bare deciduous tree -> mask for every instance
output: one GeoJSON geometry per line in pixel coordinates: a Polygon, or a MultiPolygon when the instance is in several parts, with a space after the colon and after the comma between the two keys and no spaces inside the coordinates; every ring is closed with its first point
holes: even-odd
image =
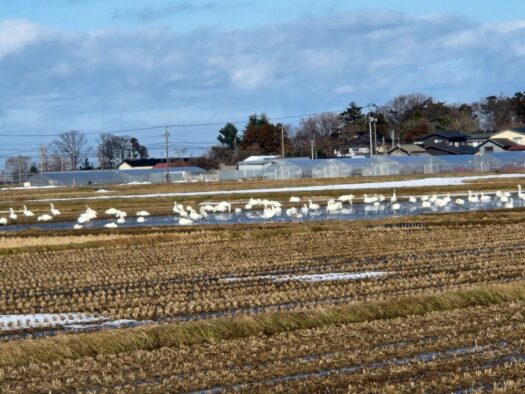
{"type": "Polygon", "coordinates": [[[53,146],[59,156],[64,156],[69,162],[69,166],[71,170],[76,170],[78,166],[87,156],[87,140],[84,134],[75,130],[73,130],[68,132],[62,133],[53,142],[53,146]]]}

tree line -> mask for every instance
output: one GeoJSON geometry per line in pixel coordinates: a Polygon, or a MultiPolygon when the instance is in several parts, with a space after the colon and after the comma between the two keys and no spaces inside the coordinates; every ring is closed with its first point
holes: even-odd
{"type": "Polygon", "coordinates": [[[284,128],[284,138],[285,152],[287,156],[332,157],[338,152],[345,152],[351,145],[368,143],[369,116],[374,117],[378,143],[385,141],[389,143],[409,143],[420,136],[441,130],[457,130],[468,134],[484,132],[492,132],[500,129],[525,126],[525,92],[518,92],[511,96],[490,96],[473,103],[447,103],[421,93],[415,93],[397,96],[381,106],[371,104],[366,106],[351,102],[342,113],[324,113],[303,118],[296,127],[271,123],[267,115],[251,115],[241,134],[233,123],[228,123],[219,130],[218,140],[219,144],[211,148],[208,157],[217,165],[221,163],[230,164],[254,154],[281,154],[281,133],[284,128]]]}
{"type": "Polygon", "coordinates": [[[149,158],[148,148],[140,144],[138,138],[127,136],[119,136],[108,133],[100,134],[96,148],[89,146],[86,135],[78,131],[74,130],[59,134],[48,146],[40,145],[38,158],[22,155],[8,157],[5,162],[5,173],[16,178],[21,179],[31,173],[59,171],[103,169],[114,169],[123,161],[129,159],[144,159],[149,158]],[[96,165],[89,159],[94,155],[97,159],[96,165]]]}

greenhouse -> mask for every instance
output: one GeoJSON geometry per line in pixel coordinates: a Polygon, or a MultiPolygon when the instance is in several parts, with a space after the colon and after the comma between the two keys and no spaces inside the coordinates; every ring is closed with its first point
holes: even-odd
{"type": "Polygon", "coordinates": [[[452,168],[451,164],[444,160],[438,156],[432,156],[426,160],[424,164],[424,174],[434,174],[446,172],[450,172],[452,168]]]}
{"type": "Polygon", "coordinates": [[[485,154],[474,157],[473,161],[473,165],[474,171],[478,172],[482,172],[493,171],[498,170],[504,167],[503,161],[499,159],[492,154],[485,154]]]}
{"type": "Polygon", "coordinates": [[[502,169],[509,170],[517,169],[521,169],[525,168],[525,152],[521,151],[511,151],[509,152],[499,152],[491,153],[492,156],[502,161],[503,165],[502,169]]]}
{"type": "Polygon", "coordinates": [[[293,179],[297,178],[301,178],[303,175],[301,168],[297,165],[293,163],[289,160],[278,160],[274,162],[268,167],[264,170],[262,175],[264,179],[277,180],[293,179]]]}
{"type": "Polygon", "coordinates": [[[456,172],[454,173],[463,172],[472,172],[474,169],[473,160],[475,156],[471,155],[440,155],[439,158],[445,162],[449,166],[444,170],[447,172],[456,172]]]}
{"type": "Polygon", "coordinates": [[[398,162],[390,158],[382,156],[377,157],[372,159],[372,161],[364,168],[362,174],[364,176],[380,176],[397,175],[401,174],[403,166],[398,162]]]}
{"type": "Polygon", "coordinates": [[[312,170],[312,178],[329,178],[346,177],[350,175],[352,170],[351,166],[346,163],[340,159],[327,159],[316,165],[312,170]]]}
{"type": "Polygon", "coordinates": [[[429,156],[389,156],[389,160],[390,159],[394,161],[400,165],[400,174],[416,174],[424,172],[424,167],[425,163],[429,156]]]}

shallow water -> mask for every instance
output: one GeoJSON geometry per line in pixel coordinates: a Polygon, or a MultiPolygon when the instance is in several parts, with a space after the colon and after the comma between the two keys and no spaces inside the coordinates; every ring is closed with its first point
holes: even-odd
{"type": "MultiPolygon", "coordinates": [[[[262,210],[244,210],[239,213],[209,213],[207,218],[193,223],[198,225],[215,224],[235,224],[275,222],[273,223],[301,222],[329,220],[349,220],[347,221],[382,219],[393,217],[407,217],[422,214],[477,211],[496,209],[504,209],[504,205],[494,198],[488,202],[473,204],[466,202],[464,206],[452,204],[446,207],[440,208],[433,206],[429,208],[422,208],[421,203],[397,202],[401,205],[399,210],[393,211],[390,203],[384,203],[377,207],[364,204],[345,205],[344,209],[336,213],[327,213],[324,206],[316,212],[312,212],[300,218],[286,216],[283,208],[283,214],[269,219],[262,217],[262,210]]],[[[178,221],[179,217],[174,215],[152,216],[146,217],[144,223],[138,223],[135,217],[128,217],[125,222],[117,226],[121,228],[156,226],[179,226],[178,221]]],[[[0,228],[0,233],[4,231],[18,231],[30,229],[57,230],[72,229],[75,221],[38,222],[27,224],[20,224],[10,225],[0,228]]],[[[105,224],[116,221],[107,215],[99,214],[102,218],[94,220],[84,224],[84,228],[89,229],[103,228],[105,224]]],[[[524,201],[514,198],[514,207],[520,207],[525,206],[524,201]]]]}

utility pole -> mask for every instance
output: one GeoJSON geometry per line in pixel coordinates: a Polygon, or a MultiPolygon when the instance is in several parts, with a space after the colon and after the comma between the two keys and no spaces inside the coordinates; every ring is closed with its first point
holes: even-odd
{"type": "Polygon", "coordinates": [[[284,159],[285,155],[284,137],[284,127],[282,123],[281,124],[281,158],[284,159]]]}
{"type": "Polygon", "coordinates": [[[372,130],[372,119],[370,115],[371,114],[368,114],[369,132],[370,151],[370,157],[373,157],[373,147],[372,130]]]}
{"type": "Polygon", "coordinates": [[[168,130],[168,126],[165,126],[165,131],[164,135],[165,139],[165,144],[166,164],[166,183],[169,183],[169,160],[168,139],[169,135],[168,130]]]}
{"type": "Polygon", "coordinates": [[[314,157],[314,135],[313,133],[310,143],[311,142],[311,158],[313,161],[314,157]]]}
{"type": "Polygon", "coordinates": [[[373,118],[373,122],[374,138],[374,153],[377,157],[378,153],[378,147],[377,136],[377,132],[376,128],[377,120],[376,118],[373,118]]]}

